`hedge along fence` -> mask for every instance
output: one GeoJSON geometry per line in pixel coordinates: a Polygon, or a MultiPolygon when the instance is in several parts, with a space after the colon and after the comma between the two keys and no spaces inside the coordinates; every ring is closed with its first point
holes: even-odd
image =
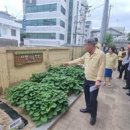
{"type": "Polygon", "coordinates": [[[81,47],[70,47],[66,48],[1,48],[0,51],[0,93],[11,85],[16,83],[20,81],[29,79],[33,73],[37,73],[46,71],[50,66],[54,67],[63,64],[63,63],[79,57],[83,54],[82,50],[84,49],[81,47]],[[43,60],[37,63],[34,63],[34,53],[38,58],[37,54],[41,56],[43,60]],[[16,60],[15,58],[17,58],[17,62],[20,62],[21,64],[21,59],[23,63],[23,54],[24,56],[24,62],[26,62],[26,64],[22,65],[16,65],[16,60]],[[29,55],[31,55],[31,57],[26,57],[29,55]],[[19,58],[18,60],[19,56],[21,58],[20,61],[19,58]],[[31,64],[30,61],[32,62],[33,61],[31,64]],[[15,56],[16,54],[16,57],[15,56]],[[17,57],[18,55],[18,58],[17,57]]]}

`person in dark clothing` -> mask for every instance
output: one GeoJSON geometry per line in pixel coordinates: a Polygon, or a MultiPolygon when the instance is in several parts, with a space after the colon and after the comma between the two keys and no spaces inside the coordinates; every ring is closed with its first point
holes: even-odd
{"type": "Polygon", "coordinates": [[[129,64],[130,58],[130,50],[128,48],[128,52],[124,58],[123,57],[122,65],[119,75],[119,79],[121,79],[124,71],[125,71],[124,78],[124,80],[126,80],[127,70],[129,64]]]}
{"type": "Polygon", "coordinates": [[[127,63],[123,65],[122,66],[122,67],[120,71],[119,78],[120,80],[122,78],[123,72],[125,72],[124,75],[124,80],[126,80],[127,71],[128,65],[128,63],[127,63]]]}
{"type": "Polygon", "coordinates": [[[103,44],[103,52],[106,54],[107,53],[109,48],[108,48],[106,44],[103,44]]]}
{"type": "Polygon", "coordinates": [[[129,88],[129,93],[128,91],[127,95],[130,96],[130,61],[129,64],[127,72],[127,76],[126,80],[127,88],[129,88]]]}
{"type": "Polygon", "coordinates": [[[114,53],[118,55],[118,51],[116,47],[114,50],[114,53]]]}
{"type": "Polygon", "coordinates": [[[69,62],[65,63],[65,65],[72,65],[82,63],[84,63],[85,73],[84,89],[85,99],[86,104],[85,108],[81,109],[80,108],[80,112],[85,113],[91,113],[90,124],[93,125],[96,123],[97,112],[98,104],[97,98],[100,86],[104,76],[105,64],[106,59],[105,55],[101,50],[97,48],[97,44],[94,39],[87,39],[89,40],[85,40],[85,42],[84,46],[86,50],[86,51],[85,55],[79,58],[69,62]]]}
{"type": "Polygon", "coordinates": [[[128,49],[128,53],[126,58],[126,62],[125,62],[127,65],[127,69],[126,82],[126,87],[123,87],[123,89],[129,89],[130,91],[130,44],[129,42],[128,49]]]}
{"type": "Polygon", "coordinates": [[[125,57],[126,53],[124,47],[121,47],[119,52],[118,53],[118,71],[120,72],[121,71],[123,58],[125,57]]]}

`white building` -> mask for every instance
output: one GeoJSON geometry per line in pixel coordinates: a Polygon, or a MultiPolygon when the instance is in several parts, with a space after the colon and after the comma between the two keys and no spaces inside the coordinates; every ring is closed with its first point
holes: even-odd
{"type": "Polygon", "coordinates": [[[90,21],[86,21],[85,24],[85,39],[87,39],[91,38],[91,34],[92,26],[92,22],[90,21]]]}
{"type": "MultiPolygon", "coordinates": [[[[123,28],[119,27],[110,27],[107,32],[111,34],[112,34],[113,38],[114,38],[114,42],[122,41],[126,41],[125,28],[121,27],[123,28]]],[[[93,38],[98,37],[96,38],[100,39],[100,29],[92,29],[91,33],[91,37],[93,38]]]]}
{"type": "Polygon", "coordinates": [[[23,0],[24,6],[24,25],[26,25],[26,29],[27,37],[29,37],[24,40],[26,46],[59,46],[65,44],[83,44],[84,38],[85,40],[85,28],[86,12],[87,8],[88,8],[86,0],[23,0]]]}
{"type": "Polygon", "coordinates": [[[92,29],[91,34],[91,38],[96,38],[100,39],[100,29],[92,29]]]}
{"type": "Polygon", "coordinates": [[[22,28],[22,25],[19,23],[15,22],[14,17],[13,17],[7,13],[6,12],[2,12],[1,10],[0,15],[0,38],[3,39],[13,39],[18,41],[18,46],[20,43],[20,28],[22,28]]]}
{"type": "Polygon", "coordinates": [[[62,45],[66,43],[66,9],[67,7],[66,0],[23,0],[24,6],[24,20],[26,25],[26,29],[27,37],[29,37],[24,40],[24,44],[27,46],[57,46],[62,45]]]}
{"type": "Polygon", "coordinates": [[[67,44],[73,44],[82,45],[84,41],[85,37],[85,26],[86,16],[86,12],[88,8],[87,1],[85,0],[67,0],[67,7],[68,13],[67,11],[68,16],[66,17],[68,17],[67,22],[67,44]]]}

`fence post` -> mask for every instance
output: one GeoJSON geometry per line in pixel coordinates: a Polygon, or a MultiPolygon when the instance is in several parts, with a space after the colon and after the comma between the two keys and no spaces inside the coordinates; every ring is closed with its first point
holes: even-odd
{"type": "Polygon", "coordinates": [[[46,49],[46,57],[45,61],[46,69],[49,69],[50,67],[50,60],[49,53],[49,49],[46,49]]]}
{"type": "Polygon", "coordinates": [[[0,93],[3,93],[6,87],[7,88],[9,85],[9,75],[8,70],[7,57],[6,49],[1,49],[0,52],[0,93]]]}

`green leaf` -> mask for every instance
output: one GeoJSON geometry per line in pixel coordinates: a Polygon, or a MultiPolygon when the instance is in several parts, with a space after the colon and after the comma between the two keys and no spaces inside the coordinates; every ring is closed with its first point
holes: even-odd
{"type": "Polygon", "coordinates": [[[33,117],[32,120],[35,121],[39,121],[40,117],[36,116],[38,117],[33,117]]]}
{"type": "Polygon", "coordinates": [[[41,120],[36,122],[36,127],[38,127],[42,125],[43,123],[41,120]]]}
{"type": "Polygon", "coordinates": [[[34,115],[32,114],[35,112],[31,111],[29,113],[30,115],[34,115]]]}
{"type": "Polygon", "coordinates": [[[51,105],[51,108],[56,108],[57,105],[54,103],[51,105]]]}
{"type": "Polygon", "coordinates": [[[61,109],[62,108],[58,107],[56,109],[57,112],[61,111],[61,109]]]}
{"type": "Polygon", "coordinates": [[[42,117],[41,120],[44,124],[45,123],[48,121],[47,118],[48,117],[42,117]]]}
{"type": "Polygon", "coordinates": [[[57,116],[57,112],[54,112],[53,115],[56,116],[57,116]]]}
{"type": "Polygon", "coordinates": [[[52,109],[50,107],[46,109],[46,112],[48,112],[52,109]]]}
{"type": "Polygon", "coordinates": [[[25,104],[20,104],[20,107],[23,108],[25,107],[25,104]]]}
{"type": "Polygon", "coordinates": [[[33,114],[34,117],[39,117],[41,115],[38,113],[39,112],[33,114]]]}

